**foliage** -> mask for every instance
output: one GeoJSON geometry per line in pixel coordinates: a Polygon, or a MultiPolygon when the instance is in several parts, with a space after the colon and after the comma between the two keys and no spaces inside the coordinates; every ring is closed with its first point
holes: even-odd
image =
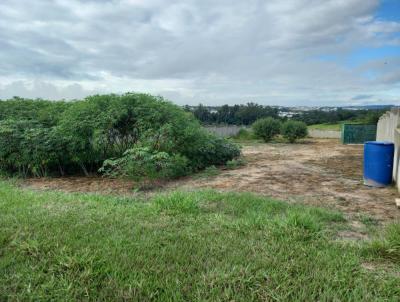
{"type": "Polygon", "coordinates": [[[303,122],[302,122],[290,120],[282,124],[281,132],[282,136],[286,139],[291,143],[294,143],[297,139],[304,138],[308,135],[307,125],[303,122]]]}
{"type": "Polygon", "coordinates": [[[269,142],[272,138],[280,133],[281,124],[279,120],[274,119],[270,117],[266,117],[268,118],[259,119],[253,123],[252,128],[254,133],[257,137],[262,138],[265,142],[269,142]]]}
{"type": "MultiPolygon", "coordinates": [[[[329,111],[319,109],[307,111],[296,111],[288,107],[282,107],[278,109],[273,107],[260,105],[253,103],[249,103],[245,105],[241,105],[205,106],[201,104],[194,107],[185,106],[185,110],[189,112],[193,112],[194,116],[203,124],[220,124],[243,125],[250,125],[260,118],[270,117],[278,119],[278,112],[294,112],[292,119],[305,122],[307,125],[322,124],[336,124],[340,122],[350,122],[370,124],[376,124],[380,116],[391,107],[377,109],[373,108],[365,109],[349,109],[339,108],[329,111]]],[[[287,118],[281,118],[283,122],[287,118]]]]}
{"type": "Polygon", "coordinates": [[[171,155],[165,152],[158,152],[147,147],[135,147],[124,152],[123,156],[119,158],[105,160],[101,169],[100,172],[107,176],[116,177],[122,176],[124,177],[131,178],[137,181],[159,179],[165,179],[177,177],[187,174],[188,170],[188,159],[185,157],[178,154],[171,155]]]}
{"type": "Polygon", "coordinates": [[[376,124],[380,116],[388,110],[386,109],[380,109],[358,110],[350,110],[339,108],[337,110],[333,111],[312,110],[299,113],[293,116],[293,120],[302,121],[308,125],[321,124],[334,124],[345,121],[348,122],[355,122],[369,124],[376,124]]]}
{"type": "MultiPolygon", "coordinates": [[[[51,174],[74,174],[81,170],[84,174],[96,173],[105,160],[121,158],[121,162],[126,161],[125,151],[138,147],[148,148],[153,157],[161,151],[168,155],[168,160],[185,159],[188,171],[194,171],[212,165],[220,165],[238,156],[241,152],[237,146],[223,139],[215,137],[204,130],[192,115],[160,97],[156,97],[146,94],[128,93],[123,95],[97,95],[67,103],[38,100],[14,99],[0,102],[0,169],[12,173],[18,173],[25,176],[31,175],[40,176],[51,174]]],[[[138,171],[138,178],[143,175],[143,171],[138,171]]]]}
{"type": "Polygon", "coordinates": [[[201,104],[200,104],[192,110],[186,106],[186,111],[192,111],[195,117],[204,124],[227,124],[246,125],[250,125],[259,118],[269,117],[278,118],[278,109],[268,106],[263,106],[258,104],[252,103],[248,103],[245,105],[232,105],[234,106],[225,105],[218,107],[212,111],[207,107],[201,104]]]}
{"type": "Polygon", "coordinates": [[[116,196],[105,196],[90,194],[68,194],[57,192],[41,192],[19,189],[0,182],[0,301],[271,301],[400,301],[399,274],[400,262],[388,257],[385,262],[389,268],[382,270],[365,270],[362,263],[381,260],[380,256],[364,255],[361,248],[369,243],[348,244],[337,239],[337,229],[351,229],[340,213],[308,206],[291,204],[249,194],[221,193],[214,191],[174,192],[166,194],[157,194],[144,202],[140,199],[116,196]]]}
{"type": "Polygon", "coordinates": [[[236,140],[250,140],[254,138],[254,133],[252,131],[245,128],[241,128],[235,136],[232,137],[236,140]]]}

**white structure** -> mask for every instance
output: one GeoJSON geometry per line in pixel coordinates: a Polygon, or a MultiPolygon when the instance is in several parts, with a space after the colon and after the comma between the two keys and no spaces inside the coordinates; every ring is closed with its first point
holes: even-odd
{"type": "Polygon", "coordinates": [[[393,180],[396,182],[398,190],[400,191],[400,174],[399,164],[400,154],[400,108],[395,108],[390,111],[386,112],[385,114],[380,117],[377,127],[377,136],[376,141],[389,141],[395,144],[394,156],[393,169],[393,180]]]}

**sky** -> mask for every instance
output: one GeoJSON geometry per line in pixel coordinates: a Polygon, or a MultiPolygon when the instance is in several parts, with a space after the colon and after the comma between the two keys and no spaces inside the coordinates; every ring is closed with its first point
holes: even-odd
{"type": "Polygon", "coordinates": [[[51,99],[73,99],[99,93],[144,92],[162,96],[178,104],[197,104],[216,105],[255,102],[266,105],[295,106],[334,106],[380,104],[400,104],[400,0],[191,0],[0,0],[0,99],[6,99],[14,96],[51,99]]]}

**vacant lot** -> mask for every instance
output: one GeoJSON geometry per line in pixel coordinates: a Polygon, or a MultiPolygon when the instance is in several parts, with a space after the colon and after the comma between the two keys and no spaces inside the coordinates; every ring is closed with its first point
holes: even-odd
{"type": "Polygon", "coordinates": [[[400,217],[400,212],[395,207],[394,199],[397,195],[396,190],[392,187],[380,189],[363,186],[362,177],[363,145],[342,145],[336,140],[323,140],[314,140],[301,144],[255,144],[244,146],[243,151],[248,164],[240,169],[224,171],[214,178],[184,180],[173,185],[190,188],[195,187],[208,187],[231,191],[249,191],[290,201],[337,208],[349,214],[356,214],[361,213],[368,214],[380,220],[390,220],[400,217]]]}
{"type": "MultiPolygon", "coordinates": [[[[179,188],[191,190],[197,188],[212,188],[225,191],[252,192],[292,202],[303,203],[339,209],[350,216],[367,215],[382,221],[391,221],[400,218],[400,211],[395,208],[394,199],[397,195],[396,189],[390,187],[382,189],[370,188],[363,185],[362,180],[362,145],[342,145],[336,140],[323,139],[319,140],[309,140],[300,144],[245,144],[243,151],[247,165],[234,170],[222,170],[217,176],[189,177],[164,184],[164,189],[170,189],[179,188]]],[[[112,193],[117,194],[134,194],[132,190],[135,184],[129,181],[115,180],[96,178],[87,178],[74,177],[57,179],[31,179],[25,182],[26,186],[41,189],[58,189],[67,191],[112,193]]]]}
{"type": "Polygon", "coordinates": [[[0,300],[19,300],[158,301],[328,301],[334,300],[359,301],[398,301],[400,297],[398,284],[400,279],[399,256],[399,212],[394,205],[394,198],[397,194],[395,188],[375,189],[362,186],[362,146],[344,146],[333,140],[312,140],[297,144],[247,144],[243,149],[246,165],[233,170],[214,170],[162,184],[159,188],[144,193],[133,190],[135,182],[93,177],[34,179],[19,182],[23,189],[0,180],[0,300]],[[50,189],[77,192],[94,192],[103,194],[91,194],[55,192],[50,189]],[[329,210],[309,205],[325,206],[329,210]]]}

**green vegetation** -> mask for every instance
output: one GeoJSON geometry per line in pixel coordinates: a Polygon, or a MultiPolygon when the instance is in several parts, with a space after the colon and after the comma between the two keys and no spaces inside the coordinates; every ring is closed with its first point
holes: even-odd
{"type": "Polygon", "coordinates": [[[201,104],[193,109],[186,107],[187,111],[193,112],[194,116],[203,124],[225,124],[246,125],[250,125],[258,119],[268,117],[278,118],[278,109],[268,106],[263,106],[258,104],[252,103],[248,103],[245,105],[232,105],[234,106],[224,105],[216,108],[216,112],[211,112],[209,108],[201,104]]]}
{"type": "Polygon", "coordinates": [[[383,241],[382,239],[373,241],[371,245],[366,249],[371,253],[378,257],[386,258],[387,259],[391,259],[400,263],[400,223],[396,223],[398,224],[393,224],[388,226],[385,231],[383,241]]]}
{"type": "Polygon", "coordinates": [[[342,126],[342,124],[376,124],[376,123],[363,120],[350,120],[346,121],[342,121],[338,123],[334,123],[332,124],[328,123],[320,124],[309,125],[308,128],[308,129],[327,130],[331,130],[340,131],[342,126]]]}
{"type": "MultiPolygon", "coordinates": [[[[293,112],[293,108],[282,108],[278,109],[273,107],[260,105],[253,103],[249,103],[245,105],[241,105],[205,106],[201,104],[195,107],[186,106],[185,110],[193,113],[196,118],[203,124],[220,124],[243,125],[250,125],[258,119],[270,117],[284,121],[288,118],[279,118],[279,111],[284,112],[293,112]]],[[[341,122],[352,122],[366,124],[376,124],[380,116],[385,112],[391,108],[389,107],[377,109],[373,108],[365,109],[344,109],[340,108],[330,111],[320,110],[300,111],[296,112],[291,119],[304,122],[308,125],[325,124],[337,124],[341,122]]]]}
{"type": "Polygon", "coordinates": [[[289,120],[282,124],[281,132],[282,136],[286,139],[291,143],[293,143],[297,140],[301,138],[305,138],[308,135],[307,126],[304,122],[289,120]]]}
{"type": "Polygon", "coordinates": [[[89,97],[83,100],[66,103],[38,100],[15,99],[0,102],[0,171],[27,176],[38,176],[76,174],[81,171],[85,174],[94,173],[106,162],[102,170],[108,175],[138,178],[149,177],[166,177],[177,176],[199,170],[211,165],[220,165],[240,155],[240,150],[236,145],[207,133],[199,124],[192,115],[162,98],[144,94],[129,93],[122,95],[98,95],[89,97]],[[142,167],[132,161],[141,161],[142,167]]]}
{"type": "Polygon", "coordinates": [[[252,130],[250,129],[241,128],[238,133],[234,136],[232,138],[236,141],[243,141],[254,140],[255,138],[255,136],[252,130]]]}
{"type": "Polygon", "coordinates": [[[336,123],[332,124],[318,124],[310,125],[309,124],[308,129],[323,130],[327,130],[340,131],[341,129],[341,123],[336,123]]]}
{"type": "Polygon", "coordinates": [[[270,117],[265,118],[259,119],[254,122],[252,126],[253,131],[256,137],[262,138],[265,142],[267,142],[271,141],[274,137],[280,133],[281,126],[281,122],[280,121],[270,117]]]}
{"type": "Polygon", "coordinates": [[[194,175],[194,178],[198,178],[199,179],[204,178],[208,178],[216,176],[220,174],[220,170],[216,167],[214,165],[206,168],[202,171],[194,175]]]}
{"type": "Polygon", "coordinates": [[[334,301],[399,301],[400,295],[399,262],[392,256],[399,244],[399,225],[389,226],[388,235],[379,241],[379,248],[371,248],[369,244],[358,245],[336,240],[336,230],[346,228],[346,222],[341,214],[323,209],[290,204],[248,194],[218,193],[213,191],[177,192],[155,196],[148,201],[118,197],[50,192],[41,192],[18,189],[7,183],[0,182],[0,301],[27,301],[120,301],[124,300],[147,301],[334,301]],[[392,271],[363,269],[364,261],[371,263],[390,263],[392,271]]]}
{"type": "Polygon", "coordinates": [[[380,109],[358,110],[347,110],[339,108],[338,110],[328,112],[320,110],[314,110],[302,112],[301,114],[295,114],[292,119],[304,122],[308,125],[325,124],[337,124],[343,122],[367,124],[377,124],[379,117],[389,109],[380,109]]]}

